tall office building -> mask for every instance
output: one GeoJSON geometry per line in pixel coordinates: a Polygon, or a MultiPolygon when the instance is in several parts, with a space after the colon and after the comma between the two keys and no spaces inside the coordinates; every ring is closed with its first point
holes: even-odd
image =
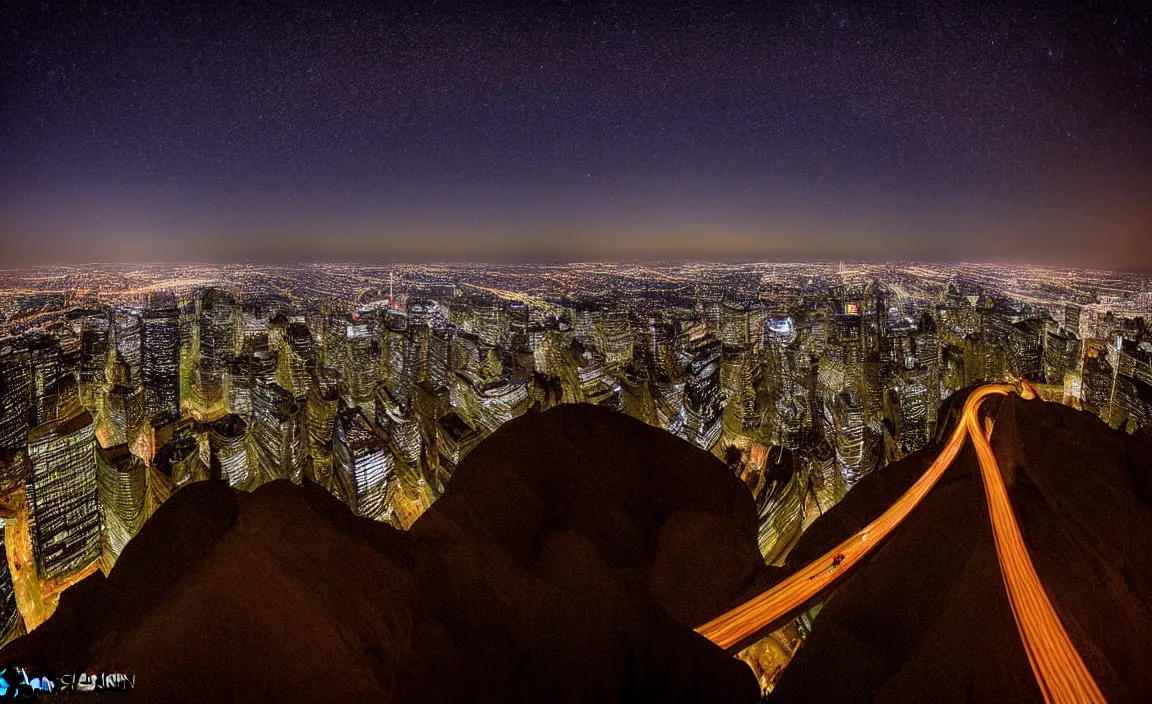
{"type": "Polygon", "coordinates": [[[684,424],[680,432],[683,437],[702,449],[710,450],[718,440],[722,425],[723,403],[721,396],[720,367],[722,342],[709,334],[691,341],[684,397],[684,424]]]}
{"type": "Polygon", "coordinates": [[[110,325],[107,314],[102,311],[93,311],[83,318],[81,324],[81,343],[80,380],[82,385],[89,386],[101,385],[106,382],[106,370],[108,359],[110,325]]]}
{"type": "Polygon", "coordinates": [[[394,461],[387,444],[359,408],[346,408],[340,413],[336,424],[333,449],[334,463],[333,469],[339,493],[350,508],[360,516],[380,520],[386,517],[388,484],[394,471],[394,461]]]}
{"type": "Polygon", "coordinates": [[[1043,349],[1047,332],[1047,320],[1034,318],[1015,323],[1012,327],[1008,345],[1008,367],[1015,376],[1038,380],[1043,374],[1043,349]]]}
{"type": "Polygon", "coordinates": [[[898,406],[898,441],[902,452],[906,453],[922,449],[930,443],[935,430],[938,390],[934,369],[922,369],[905,372],[898,381],[894,390],[898,406]]]}
{"type": "Polygon", "coordinates": [[[101,568],[107,575],[129,541],[139,531],[147,517],[147,498],[146,465],[131,453],[127,444],[123,444],[105,448],[97,444],[95,453],[99,502],[103,522],[101,568]]]}
{"type": "Polygon", "coordinates": [[[199,318],[199,384],[206,389],[219,388],[222,384],[223,376],[227,369],[227,362],[235,354],[236,324],[236,303],[233,295],[218,289],[208,289],[202,294],[199,318]]]}
{"type": "Polygon", "coordinates": [[[70,417],[48,422],[29,432],[28,452],[31,463],[31,472],[27,485],[27,494],[33,522],[33,545],[40,579],[64,579],[83,571],[99,559],[101,548],[101,519],[99,505],[93,419],[88,412],[82,411],[70,417]]]}
{"type": "Polygon", "coordinates": [[[749,308],[736,302],[726,301],[719,308],[719,338],[725,346],[742,348],[748,345],[750,340],[749,327],[749,308]]]}
{"type": "Polygon", "coordinates": [[[453,344],[453,338],[452,331],[448,329],[431,329],[428,343],[428,367],[426,384],[433,389],[443,389],[448,388],[451,373],[453,369],[451,362],[451,352],[453,344]]]}
{"type": "Polygon", "coordinates": [[[382,384],[378,387],[375,399],[375,417],[377,426],[382,429],[398,456],[411,466],[415,466],[419,462],[423,448],[423,440],[418,421],[413,414],[410,402],[394,395],[389,385],[382,384]]]}
{"type": "Polygon", "coordinates": [[[1065,305],[1064,316],[1064,329],[1078,337],[1082,337],[1082,330],[1081,325],[1083,309],[1077,305],[1069,303],[1065,305]]]}
{"type": "Polygon", "coordinates": [[[253,385],[252,362],[252,354],[243,354],[229,361],[227,372],[224,379],[224,395],[228,413],[238,415],[246,419],[251,417],[251,390],[253,385]]]}
{"type": "Polygon", "coordinates": [[[877,449],[873,432],[865,421],[863,400],[857,395],[849,392],[843,392],[833,397],[828,407],[830,413],[829,426],[833,429],[835,441],[834,446],[839,472],[843,478],[846,486],[850,488],[876,466],[877,449]]]}
{"type": "Polygon", "coordinates": [[[55,403],[54,397],[58,383],[63,375],[60,345],[53,336],[43,335],[33,339],[29,345],[31,369],[32,415],[31,424],[40,425],[55,419],[52,413],[55,403]]]}
{"type": "Polygon", "coordinates": [[[593,342],[595,346],[603,355],[606,368],[615,374],[632,359],[633,345],[629,316],[627,309],[609,309],[597,311],[593,314],[594,323],[593,342]]]}
{"type": "Polygon", "coordinates": [[[179,312],[174,308],[148,310],[142,315],[141,330],[141,376],[143,384],[145,418],[163,412],[180,414],[180,372],[179,363],[180,329],[179,312]]]}
{"type": "Polygon", "coordinates": [[[382,379],[389,391],[389,395],[398,403],[406,406],[410,401],[410,388],[414,381],[413,361],[408,340],[408,315],[402,311],[390,310],[386,312],[383,337],[382,354],[384,367],[382,379]]]}
{"type": "Polygon", "coordinates": [[[499,302],[478,305],[473,309],[474,331],[478,338],[486,345],[497,347],[504,346],[509,327],[508,323],[509,314],[499,302]]]}
{"type": "Polygon", "coordinates": [[[371,405],[378,378],[379,363],[381,351],[375,328],[374,320],[370,315],[347,320],[344,327],[343,350],[343,375],[348,395],[357,406],[366,407],[371,405]]]}
{"type": "Polygon", "coordinates": [[[307,454],[307,442],[301,408],[292,394],[276,384],[257,383],[252,390],[252,420],[248,427],[251,440],[249,459],[252,488],[274,479],[287,478],[296,483],[301,483],[307,454]]]}
{"type": "Polygon", "coordinates": [[[140,383],[143,352],[142,347],[142,331],[141,318],[135,310],[116,309],[113,318],[113,333],[117,358],[122,359],[127,366],[127,384],[136,385],[140,383]]]}
{"type": "Polygon", "coordinates": [[[294,396],[299,398],[306,396],[311,380],[311,375],[316,366],[317,355],[314,340],[310,329],[305,322],[291,322],[286,326],[284,338],[280,346],[276,379],[278,384],[294,396]]]}
{"type": "Polygon", "coordinates": [[[308,475],[311,480],[330,490],[332,482],[332,445],[338,405],[338,375],[335,370],[328,368],[320,368],[315,375],[305,402],[305,416],[306,420],[309,458],[308,475]]]}
{"type": "Polygon", "coordinates": [[[227,415],[208,426],[208,443],[210,456],[209,467],[209,476],[218,476],[232,487],[249,488],[249,467],[247,434],[248,424],[242,417],[235,415],[227,415]]]}
{"type": "Polygon", "coordinates": [[[144,418],[144,398],[140,388],[117,383],[112,386],[103,397],[103,411],[100,418],[99,431],[104,444],[110,446],[134,441],[143,424],[144,418]]]}
{"type": "Polygon", "coordinates": [[[1043,350],[1043,377],[1046,382],[1052,384],[1063,384],[1067,374],[1078,373],[1082,356],[1081,346],[1077,337],[1070,331],[1063,331],[1053,327],[1048,329],[1043,350]]]}
{"type": "Polygon", "coordinates": [[[267,309],[256,305],[251,305],[246,301],[242,309],[240,331],[240,349],[245,351],[268,345],[269,322],[270,318],[267,309]]]}
{"type": "Polygon", "coordinates": [[[7,346],[0,350],[0,450],[17,450],[25,447],[29,430],[31,426],[32,372],[29,350],[7,346]]]}

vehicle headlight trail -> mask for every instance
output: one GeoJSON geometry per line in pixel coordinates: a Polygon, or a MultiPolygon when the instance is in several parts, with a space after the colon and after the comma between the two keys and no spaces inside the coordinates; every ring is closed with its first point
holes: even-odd
{"type": "MultiPolygon", "coordinates": [[[[1032,564],[1017,523],[1000,470],[988,441],[993,425],[987,418],[983,429],[978,414],[983,401],[991,395],[1006,395],[1016,390],[1008,384],[990,384],[973,389],[964,406],[961,420],[933,464],[897,501],[872,522],[828,552],[758,596],[703,625],[696,631],[728,650],[805,605],[851,569],[912,512],[948,468],[969,436],[973,442],[981,469],[999,564],[1017,627],[1041,692],[1048,703],[1102,702],[1106,701],[1060,620],[1032,564]]],[[[1026,383],[1022,395],[1030,399],[1035,391],[1026,383]]]]}

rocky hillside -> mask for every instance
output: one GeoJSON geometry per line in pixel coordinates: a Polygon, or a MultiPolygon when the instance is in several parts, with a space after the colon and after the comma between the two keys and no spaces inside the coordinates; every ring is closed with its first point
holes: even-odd
{"type": "MultiPolygon", "coordinates": [[[[770,702],[895,702],[1042,701],[1016,628],[999,570],[976,457],[969,444],[932,493],[866,564],[859,565],[824,605],[811,635],[777,683],[770,702]]],[[[1152,447],[1144,440],[1111,430],[1095,417],[1060,405],[1008,397],[996,409],[992,445],[1008,483],[1011,499],[1036,568],[1070,634],[1110,702],[1152,702],[1152,447]]],[[[923,452],[864,478],[843,501],[815,522],[789,557],[790,566],[803,564],[875,518],[921,474],[934,455],[923,452]]]]}
{"type": "Polygon", "coordinates": [[[667,433],[594,406],[564,406],[507,423],[475,449],[458,468],[447,492],[405,533],[356,516],[318,487],[276,482],[244,495],[218,482],[200,482],[180,491],[161,507],[124,551],[108,578],[93,578],[65,593],[53,618],[0,652],[0,660],[35,668],[134,673],[134,701],[378,701],[413,702],[608,701],[757,702],[759,689],[749,668],[693,632],[693,626],[759,590],[767,578],[757,548],[757,513],[747,489],[718,460],[667,433]]]}

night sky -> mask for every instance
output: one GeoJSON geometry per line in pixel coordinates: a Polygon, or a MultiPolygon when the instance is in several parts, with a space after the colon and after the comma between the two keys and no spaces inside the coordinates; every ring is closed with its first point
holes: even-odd
{"type": "Polygon", "coordinates": [[[887,2],[868,12],[840,2],[586,3],[582,2],[448,3],[105,2],[4,0],[0,7],[0,233],[7,258],[119,260],[195,257],[481,257],[519,253],[565,256],[676,256],[998,258],[1120,266],[1152,266],[1152,4],[1146,2],[1036,3],[887,2]]]}

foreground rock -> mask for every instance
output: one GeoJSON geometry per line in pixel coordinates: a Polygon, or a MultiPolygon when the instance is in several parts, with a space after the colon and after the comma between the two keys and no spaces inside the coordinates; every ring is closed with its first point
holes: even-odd
{"type": "MultiPolygon", "coordinates": [[[[969,445],[922,504],[865,565],[860,565],[826,603],[808,640],[782,675],[770,702],[1042,701],[1014,622],[998,565],[976,457],[969,445]]],[[[1033,562],[1062,619],[1110,703],[1152,701],[1152,448],[1144,440],[1111,430],[1094,416],[1057,405],[1009,397],[999,405],[992,442],[1033,562]]],[[[841,503],[815,522],[788,559],[795,566],[823,552],[880,514],[927,466],[935,456],[927,453],[908,458],[864,479],[841,503]]]]}
{"type": "Polygon", "coordinates": [[[569,406],[520,418],[502,427],[464,460],[445,495],[406,534],[355,516],[321,489],[276,482],[244,495],[217,482],[203,482],[181,490],[160,509],[125,550],[108,579],[90,579],[65,594],[54,618],[0,652],[2,661],[55,670],[121,671],[137,675],[133,701],[393,701],[397,702],[530,701],[758,701],[757,683],[748,668],[693,632],[691,627],[756,591],[765,579],[756,544],[756,514],[749,492],[719,461],[660,430],[594,406],[569,406]]]}

